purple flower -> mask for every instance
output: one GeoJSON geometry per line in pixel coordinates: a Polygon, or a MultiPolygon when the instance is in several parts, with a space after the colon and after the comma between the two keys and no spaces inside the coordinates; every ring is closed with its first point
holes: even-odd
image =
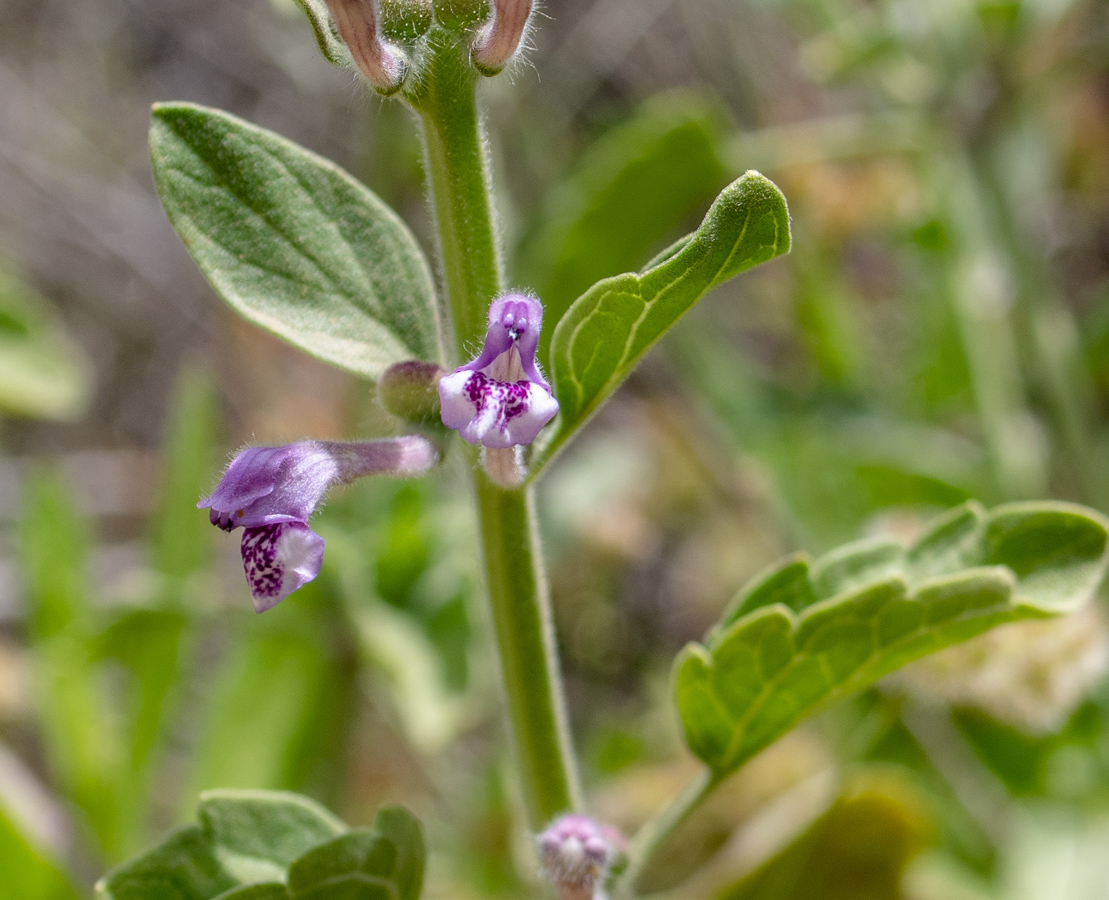
{"type": "Polygon", "coordinates": [[[539,371],[535,358],[542,321],[542,304],[536,299],[518,294],[508,294],[493,301],[490,308],[489,325],[481,355],[441,379],[439,385],[442,421],[448,427],[459,431],[467,442],[500,449],[531,443],[558,411],[558,402],[553,398],[550,386],[539,371]]]}
{"type": "Polygon", "coordinates": [[[355,443],[316,441],[304,441],[276,447],[251,447],[238,454],[229,466],[215,492],[198,503],[198,508],[209,508],[210,522],[224,530],[244,528],[241,549],[244,567],[256,611],[262,613],[317,576],[323,560],[324,540],[306,524],[330,486],[375,473],[410,475],[425,471],[436,463],[438,456],[435,446],[422,437],[409,436],[392,439],[355,443]]]}

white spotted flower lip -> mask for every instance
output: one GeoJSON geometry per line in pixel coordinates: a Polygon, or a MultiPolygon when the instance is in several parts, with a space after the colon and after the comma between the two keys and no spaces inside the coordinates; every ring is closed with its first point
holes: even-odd
{"type": "Polygon", "coordinates": [[[492,449],[503,449],[532,443],[542,428],[558,413],[558,403],[538,368],[535,358],[542,321],[543,306],[537,299],[519,294],[508,294],[493,301],[490,308],[489,325],[482,351],[478,357],[441,379],[439,385],[442,421],[447,427],[458,431],[466,442],[492,449]]]}
{"type": "Polygon", "coordinates": [[[439,457],[434,445],[420,436],[363,442],[304,441],[276,447],[252,447],[236,455],[215,491],[197,504],[199,508],[208,508],[211,523],[224,530],[244,529],[241,550],[244,568],[256,612],[264,612],[320,574],[325,541],[306,524],[330,486],[375,473],[413,475],[431,468],[439,457]]]}

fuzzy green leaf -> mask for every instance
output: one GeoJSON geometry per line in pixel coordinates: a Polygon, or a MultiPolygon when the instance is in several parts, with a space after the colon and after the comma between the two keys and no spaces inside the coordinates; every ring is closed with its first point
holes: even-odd
{"type": "Polygon", "coordinates": [[[376,195],[331,163],[273,133],[260,129],[224,112],[188,104],[156,105],[150,135],[155,180],[166,212],[189,251],[218,293],[241,315],[312,355],[359,375],[376,380],[391,364],[410,359],[439,359],[434,289],[427,261],[407,227],[376,195]]]}
{"type": "MultiPolygon", "coordinates": [[[[288,892],[285,887],[290,865],[349,831],[345,825],[309,798],[285,792],[223,790],[203,793],[198,812],[200,825],[180,829],[151,851],[112,870],[97,886],[98,900],[287,900],[288,892]]],[[[390,838],[381,838],[388,843],[393,861],[405,858],[390,838]]],[[[407,895],[396,894],[398,900],[408,900],[407,895]]],[[[422,868],[422,842],[418,849],[422,868]]]]}
{"type": "Polygon", "coordinates": [[[96,885],[97,900],[208,900],[237,886],[238,882],[221,864],[208,837],[200,827],[188,826],[175,832],[153,850],[114,869],[96,885]]]}
{"type": "MultiPolygon", "coordinates": [[[[653,249],[683,232],[691,216],[699,215],[715,196],[726,173],[716,151],[721,116],[717,108],[694,94],[683,92],[651,97],[630,118],[604,135],[580,158],[560,184],[533,235],[522,250],[520,263],[525,283],[532,285],[544,303],[545,318],[552,326],[561,319],[575,299],[595,283],[613,273],[634,270],[649,258],[653,249]]],[[[540,337],[540,358],[546,365],[553,327],[544,330],[540,337]]]]}
{"type": "Polygon", "coordinates": [[[379,812],[374,828],[359,829],[311,850],[290,866],[288,880],[289,892],[294,900],[417,900],[422,885],[425,851],[421,828],[409,812],[399,807],[389,807],[379,812]]]}
{"type": "Polygon", "coordinates": [[[238,790],[220,790],[202,793],[198,814],[201,823],[223,865],[241,883],[283,880],[287,866],[315,846],[343,834],[348,830],[344,824],[311,800],[289,792],[238,790]]]}
{"type": "Polygon", "coordinates": [[[713,204],[698,230],[661,255],[643,273],[629,273],[599,281],[575,302],[559,322],[552,337],[551,362],[561,414],[558,428],[539,457],[544,462],[595,412],[629,374],[649,348],[711,288],[753,266],[788,251],[790,245],[789,218],[784,197],[774,184],[756,172],[749,172],[727,187],[713,204]]]}
{"type": "Polygon", "coordinates": [[[288,900],[289,894],[283,882],[268,882],[249,885],[232,889],[217,896],[214,900],[288,900]]]}
{"type": "Polygon", "coordinates": [[[689,746],[720,779],[814,712],[833,701],[926,654],[967,639],[1008,621],[1071,611],[1086,603],[1101,582],[1107,562],[1107,522],[1094,511],[1063,503],[1019,503],[1001,507],[990,513],[971,502],[939,518],[909,549],[888,541],[863,541],[835,550],[813,563],[803,555],[793,556],[754,579],[740,594],[704,644],[688,644],[675,664],[675,696],[689,746]]]}

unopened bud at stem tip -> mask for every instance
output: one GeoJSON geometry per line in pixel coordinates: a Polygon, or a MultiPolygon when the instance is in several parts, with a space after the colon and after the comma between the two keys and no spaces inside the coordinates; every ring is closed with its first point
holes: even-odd
{"type": "Polygon", "coordinates": [[[383,40],[378,27],[376,6],[374,0],[326,0],[337,29],[359,70],[378,92],[387,95],[394,93],[402,86],[408,73],[409,65],[405,53],[383,40]]]}
{"type": "Polygon", "coordinates": [[[520,47],[533,6],[533,0],[494,0],[494,11],[492,19],[479,30],[471,48],[471,58],[476,69],[483,75],[491,76],[500,72],[509,62],[520,47]]]}

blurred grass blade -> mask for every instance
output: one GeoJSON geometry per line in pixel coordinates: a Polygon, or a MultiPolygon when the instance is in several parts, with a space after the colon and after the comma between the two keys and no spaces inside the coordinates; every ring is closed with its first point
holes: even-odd
{"type": "Polygon", "coordinates": [[[310,354],[356,374],[375,380],[392,364],[410,359],[438,360],[439,352],[435,295],[428,263],[408,228],[377,196],[335,165],[277,135],[221,111],[188,104],[156,105],[150,135],[155,180],[165,210],[192,256],[217,291],[239,314],[310,354]]]}
{"type": "Polygon", "coordinates": [[[856,900],[903,900],[901,881],[909,861],[927,844],[931,829],[924,801],[906,780],[887,773],[870,772],[856,776],[836,803],[812,825],[754,871],[717,895],[723,900],[856,900]]]}
{"type": "Polygon", "coordinates": [[[217,471],[217,433],[219,418],[218,398],[212,377],[201,364],[182,370],[169,415],[170,420],[162,460],[162,474],[159,501],[152,523],[151,540],[154,566],[165,576],[170,593],[178,593],[186,576],[203,569],[208,561],[212,529],[205,515],[196,509],[196,503],[212,485],[217,471]]]}
{"type": "Polygon", "coordinates": [[[71,486],[57,473],[40,470],[29,477],[20,525],[20,543],[22,570],[26,579],[28,627],[34,641],[44,641],[62,634],[73,627],[87,624],[88,612],[87,556],[90,542],[87,530],[77,514],[71,486]]]}
{"type": "Polygon", "coordinates": [[[88,535],[74,508],[71,489],[59,476],[43,472],[30,479],[19,541],[27,584],[28,621],[34,658],[36,682],[35,700],[44,735],[49,767],[61,790],[86,818],[107,858],[116,860],[125,852],[131,792],[125,789],[122,768],[124,754],[116,716],[111,714],[103,701],[96,669],[97,641],[91,622],[87,567],[88,535]]]}
{"type": "Polygon", "coordinates": [[[66,877],[59,869],[37,850],[17,828],[12,818],[0,806],[0,885],[3,889],[3,896],[18,900],[77,900],[78,896],[66,877]]]}
{"type": "Polygon", "coordinates": [[[719,781],[787,731],[831,701],[862,688],[902,665],[1009,621],[1072,611],[1088,601],[1102,581],[1107,562],[1107,522],[1093,511],[1063,503],[1009,504],[988,514],[972,502],[938,519],[929,531],[907,550],[892,542],[870,540],[846,546],[811,563],[804,557],[792,557],[760,576],[741,593],[704,645],[689,644],[675,663],[675,696],[688,744],[719,781]]]}
{"type": "Polygon", "coordinates": [[[347,695],[347,689],[339,683],[318,621],[305,609],[289,606],[295,613],[286,617],[281,628],[254,619],[249,631],[236,633],[223,669],[216,674],[206,721],[202,727],[194,763],[193,788],[188,795],[215,788],[245,788],[278,789],[296,788],[314,762],[340,752],[327,730],[329,719],[347,695]]]}
{"type": "Polygon", "coordinates": [[[0,269],[0,411],[45,419],[71,420],[84,413],[91,395],[93,374],[91,366],[81,349],[65,332],[57,316],[46,300],[0,269]]]}
{"type": "Polygon", "coordinates": [[[128,610],[110,622],[98,638],[99,658],[119,662],[130,676],[125,696],[116,700],[127,736],[128,764],[125,777],[129,792],[143,795],[146,770],[156,753],[166,720],[166,708],[181,671],[182,644],[189,619],[180,612],[152,609],[128,610]]]}

